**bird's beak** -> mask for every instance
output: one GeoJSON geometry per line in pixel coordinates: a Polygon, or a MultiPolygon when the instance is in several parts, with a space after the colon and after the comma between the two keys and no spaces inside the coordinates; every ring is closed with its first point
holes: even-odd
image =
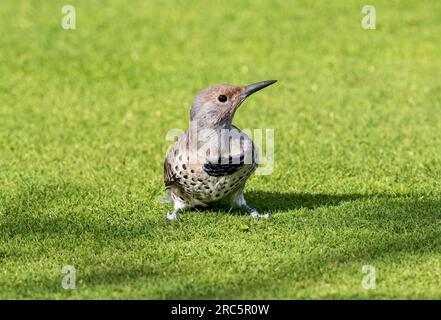
{"type": "Polygon", "coordinates": [[[264,81],[252,84],[243,87],[242,86],[243,90],[240,95],[243,101],[246,97],[247,97],[256,92],[278,81],[276,80],[267,80],[269,81],[264,81]]]}

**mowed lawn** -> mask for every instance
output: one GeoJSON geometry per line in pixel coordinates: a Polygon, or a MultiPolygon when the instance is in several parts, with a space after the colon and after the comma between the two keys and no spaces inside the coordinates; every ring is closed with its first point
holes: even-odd
{"type": "Polygon", "coordinates": [[[269,1],[259,0],[237,1],[70,1],[77,13],[76,30],[63,30],[61,25],[63,1],[0,1],[0,251],[0,298],[81,299],[85,298],[152,299],[181,298],[201,299],[386,298],[441,298],[441,1],[269,1]],[[165,224],[165,213],[172,207],[157,200],[163,196],[163,159],[170,143],[164,136],[172,128],[186,129],[193,96],[200,90],[217,82],[239,85],[276,78],[280,82],[251,97],[237,112],[234,124],[245,129],[275,129],[275,166],[273,174],[251,177],[244,193],[250,205],[273,215],[273,220],[253,220],[221,205],[208,210],[187,212],[179,223],[165,224]],[[376,6],[377,30],[361,29],[362,7],[367,4],[376,6]],[[65,265],[76,267],[76,290],[64,290],[61,284],[65,265]],[[364,265],[376,267],[376,288],[368,290],[362,287],[364,265]]]}

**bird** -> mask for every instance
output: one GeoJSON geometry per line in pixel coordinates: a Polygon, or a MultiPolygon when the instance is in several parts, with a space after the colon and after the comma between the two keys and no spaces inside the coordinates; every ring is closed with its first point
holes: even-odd
{"type": "Polygon", "coordinates": [[[257,167],[259,159],[259,150],[250,137],[232,123],[235,113],[245,100],[254,93],[274,83],[278,80],[267,80],[243,86],[236,86],[224,84],[211,86],[199,92],[192,103],[190,114],[190,124],[188,130],[179,136],[175,143],[168,149],[164,164],[164,186],[170,193],[170,198],[173,203],[173,211],[166,212],[166,221],[178,220],[181,211],[200,206],[205,207],[214,202],[227,199],[231,207],[243,210],[250,216],[257,219],[262,218],[271,218],[271,214],[260,214],[256,209],[249,206],[244,197],[243,191],[247,180],[257,167]]]}

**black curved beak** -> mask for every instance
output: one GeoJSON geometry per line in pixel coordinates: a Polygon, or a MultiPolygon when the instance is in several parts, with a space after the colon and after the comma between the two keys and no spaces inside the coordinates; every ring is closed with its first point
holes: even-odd
{"type": "Polygon", "coordinates": [[[239,95],[243,98],[241,99],[244,99],[254,93],[278,81],[276,80],[267,80],[269,81],[264,81],[248,85],[243,87],[245,90],[239,95]]]}

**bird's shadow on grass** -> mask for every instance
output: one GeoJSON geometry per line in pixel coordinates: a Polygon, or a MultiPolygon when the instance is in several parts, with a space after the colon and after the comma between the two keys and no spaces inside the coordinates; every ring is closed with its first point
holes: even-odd
{"type": "Polygon", "coordinates": [[[304,208],[310,209],[312,210],[320,207],[335,206],[342,204],[342,203],[371,198],[376,195],[356,194],[357,193],[344,194],[336,194],[314,193],[286,193],[278,192],[256,191],[250,191],[245,193],[245,196],[249,205],[256,208],[261,211],[268,211],[273,212],[294,210],[304,208]]]}
{"type": "MultiPolygon", "coordinates": [[[[253,208],[262,213],[266,212],[275,213],[301,209],[303,208],[313,210],[321,207],[336,206],[346,203],[360,200],[364,200],[374,198],[391,198],[396,196],[384,194],[356,194],[358,193],[340,194],[312,193],[279,192],[259,191],[249,191],[244,193],[248,205],[253,208]]],[[[206,207],[197,208],[198,211],[220,211],[235,215],[240,214],[241,210],[231,209],[230,206],[225,202],[219,202],[206,207]]]]}

